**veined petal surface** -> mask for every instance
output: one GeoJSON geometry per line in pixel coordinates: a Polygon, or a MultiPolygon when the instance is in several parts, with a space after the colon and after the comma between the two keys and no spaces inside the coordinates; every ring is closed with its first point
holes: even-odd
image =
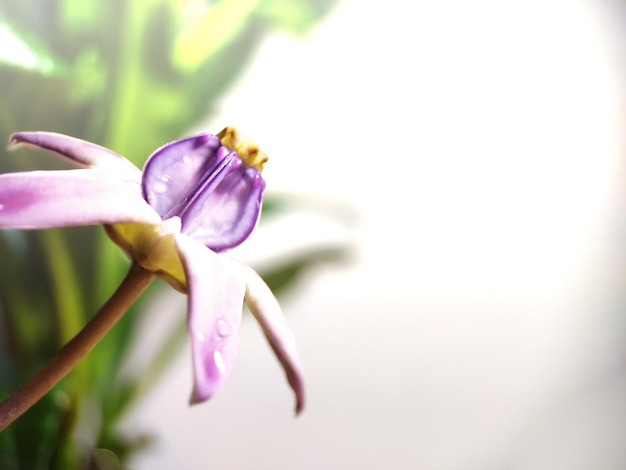
{"type": "Polygon", "coordinates": [[[175,234],[175,241],[186,275],[188,298],[188,329],[192,352],[194,387],[190,401],[192,405],[209,399],[220,389],[229,377],[237,355],[239,344],[239,334],[245,289],[245,284],[233,262],[213,252],[200,243],[183,234],[175,234]]]}
{"type": "Polygon", "coordinates": [[[251,268],[241,265],[242,276],[246,283],[246,291],[245,302],[253,315],[260,325],[268,341],[284,369],[288,382],[295,394],[296,398],[295,413],[299,414],[305,406],[305,390],[303,368],[299,353],[293,336],[277,300],[263,279],[251,268]]]}
{"type": "Polygon", "coordinates": [[[175,206],[185,202],[185,200],[195,187],[202,182],[206,175],[211,175],[224,159],[226,155],[224,152],[217,152],[221,145],[218,137],[208,134],[199,135],[169,143],[155,151],[147,160],[143,172],[143,192],[146,199],[162,217],[167,218],[175,214],[169,214],[175,206]]]}
{"type": "Polygon", "coordinates": [[[37,131],[39,132],[20,132],[10,135],[8,150],[16,148],[22,144],[49,151],[67,161],[82,168],[95,167],[117,174],[120,178],[130,182],[141,183],[141,171],[127,159],[112,151],[96,144],[62,134],[37,131]]]}
{"type": "Polygon", "coordinates": [[[40,229],[56,227],[121,223],[161,224],[160,217],[133,188],[133,186],[101,170],[95,169],[82,169],[76,170],[15,172],[0,175],[0,228],[27,229],[40,229]]]}
{"type": "Polygon", "coordinates": [[[203,189],[182,215],[182,232],[201,242],[214,251],[222,251],[238,245],[248,237],[256,225],[259,217],[265,183],[258,170],[251,167],[240,166],[228,172],[217,185],[203,189]]]}

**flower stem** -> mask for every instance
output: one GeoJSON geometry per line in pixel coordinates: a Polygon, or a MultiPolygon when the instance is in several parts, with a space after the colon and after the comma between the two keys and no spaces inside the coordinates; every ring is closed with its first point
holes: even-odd
{"type": "Polygon", "coordinates": [[[88,354],[119,320],[139,296],[149,285],[154,278],[154,274],[133,263],[127,275],[115,292],[77,335],[61,348],[57,354],[25,383],[0,404],[0,431],[5,429],[39,400],[70,372],[84,356],[88,354]]]}

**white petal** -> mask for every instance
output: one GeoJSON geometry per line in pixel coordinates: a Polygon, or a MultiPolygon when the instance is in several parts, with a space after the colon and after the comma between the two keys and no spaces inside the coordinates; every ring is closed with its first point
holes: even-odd
{"type": "Polygon", "coordinates": [[[296,404],[295,408],[296,414],[301,412],[305,404],[305,391],[303,369],[299,353],[297,349],[295,340],[284,316],[277,300],[267,285],[255,271],[246,266],[241,266],[242,274],[246,282],[246,293],[245,302],[253,315],[260,325],[265,335],[283,368],[288,381],[296,396],[296,404]]]}

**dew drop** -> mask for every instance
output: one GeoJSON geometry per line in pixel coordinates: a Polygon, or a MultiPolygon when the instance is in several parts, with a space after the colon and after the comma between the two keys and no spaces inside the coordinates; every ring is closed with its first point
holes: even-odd
{"type": "Polygon", "coordinates": [[[163,193],[167,191],[168,189],[168,184],[170,179],[168,175],[158,176],[158,180],[153,183],[152,188],[155,192],[159,193],[163,193]]]}
{"type": "Polygon", "coordinates": [[[200,332],[201,333],[197,333],[196,337],[199,342],[204,342],[205,338],[205,336],[204,334],[200,332]]]}
{"type": "Polygon", "coordinates": [[[0,204],[0,209],[1,211],[4,207],[4,204],[0,204]]]}
{"type": "Polygon", "coordinates": [[[191,163],[192,159],[191,156],[187,155],[186,154],[183,158],[183,162],[184,164],[188,164],[191,163]]]}
{"type": "Polygon", "coordinates": [[[225,320],[224,319],[220,319],[217,323],[217,331],[220,337],[226,337],[231,335],[232,333],[232,328],[230,324],[225,320]]]}
{"type": "Polygon", "coordinates": [[[217,351],[214,351],[213,358],[215,365],[221,374],[225,374],[226,372],[226,364],[220,352],[220,351],[215,350],[217,351]]]}

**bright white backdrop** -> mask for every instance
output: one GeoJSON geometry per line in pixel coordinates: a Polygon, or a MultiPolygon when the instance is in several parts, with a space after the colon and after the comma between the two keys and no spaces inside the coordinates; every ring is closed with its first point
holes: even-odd
{"type": "MultiPolygon", "coordinates": [[[[329,266],[312,272],[282,301],[304,357],[309,389],[309,406],[299,419],[292,418],[292,398],[279,368],[252,319],[243,322],[240,359],[229,383],[214,401],[188,409],[191,375],[188,351],[181,351],[175,366],[124,425],[128,429],[148,429],[160,436],[155,447],[132,464],[135,469],[463,469],[622,469],[626,463],[626,382],[623,372],[626,309],[620,295],[624,255],[618,247],[624,95],[614,14],[597,2],[579,0],[371,2],[344,0],[329,19],[302,40],[277,35],[267,41],[241,81],[235,85],[207,127],[214,131],[231,124],[253,137],[271,157],[265,173],[269,190],[294,190],[358,207],[361,220],[354,235],[356,262],[346,267],[329,266]]],[[[305,239],[345,237],[345,232],[308,216],[259,233],[238,254],[245,257],[262,245],[265,258],[305,239]]],[[[169,291],[161,301],[168,315],[184,315],[185,298],[169,291]]],[[[160,337],[156,325],[150,337],[160,337]]]]}

